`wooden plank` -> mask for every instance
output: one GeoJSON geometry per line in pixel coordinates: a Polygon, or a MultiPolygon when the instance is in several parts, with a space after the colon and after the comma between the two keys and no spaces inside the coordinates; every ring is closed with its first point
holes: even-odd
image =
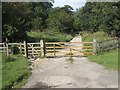
{"type": "MultiPolygon", "coordinates": [[[[35,50],[34,51],[34,52],[38,51],[37,52],[42,50],[35,50]]],[[[33,50],[29,50],[27,51],[32,52],[33,50]]]]}
{"type": "Polygon", "coordinates": [[[88,44],[86,43],[91,44],[94,42],[47,42],[44,44],[88,44]]]}
{"type": "MultiPolygon", "coordinates": [[[[66,47],[56,46],[55,47],[57,49],[61,49],[66,47]]],[[[47,46],[46,49],[51,48],[55,48],[52,46],[47,46]]]]}
{"type": "Polygon", "coordinates": [[[45,44],[64,44],[66,42],[45,42],[45,44]]]}
{"type": "Polygon", "coordinates": [[[40,45],[40,43],[38,42],[36,43],[27,43],[30,45],[37,44],[35,45],[40,45]]]}
{"type": "Polygon", "coordinates": [[[5,49],[7,47],[0,47],[0,49],[5,49]]]}
{"type": "MultiPolygon", "coordinates": [[[[42,47],[33,47],[35,49],[40,49],[42,47]]],[[[27,47],[29,48],[27,49],[32,49],[32,47],[27,47]]]]}
{"type": "Polygon", "coordinates": [[[92,44],[94,42],[66,42],[69,44],[92,44]]]}
{"type": "Polygon", "coordinates": [[[27,54],[34,55],[39,55],[39,53],[29,53],[27,54]]]}
{"type": "Polygon", "coordinates": [[[46,50],[46,52],[52,52],[56,51],[56,52],[61,50],[56,50],[52,49],[54,50],[46,50]]]}

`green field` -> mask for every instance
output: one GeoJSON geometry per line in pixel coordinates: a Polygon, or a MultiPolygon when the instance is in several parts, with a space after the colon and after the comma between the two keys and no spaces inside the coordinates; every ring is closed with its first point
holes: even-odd
{"type": "Polygon", "coordinates": [[[51,42],[56,41],[69,41],[74,37],[72,35],[64,34],[65,33],[56,32],[50,31],[52,32],[48,31],[50,32],[45,31],[47,32],[27,32],[28,37],[28,41],[31,42],[38,42],[42,39],[45,41],[53,41],[51,42]]]}
{"type": "Polygon", "coordinates": [[[99,55],[95,54],[97,55],[88,56],[88,59],[93,62],[97,62],[97,63],[102,65],[109,69],[112,69],[117,70],[118,68],[118,51],[116,50],[112,51],[111,51],[103,53],[99,55]]]}
{"type": "Polygon", "coordinates": [[[20,55],[13,55],[9,57],[8,56],[8,60],[5,55],[4,53],[4,55],[0,55],[1,58],[2,56],[2,64],[3,62],[2,67],[2,90],[8,90],[12,88],[12,87],[15,88],[19,88],[26,82],[28,77],[29,77],[30,73],[29,64],[30,64],[26,58],[20,55]]]}

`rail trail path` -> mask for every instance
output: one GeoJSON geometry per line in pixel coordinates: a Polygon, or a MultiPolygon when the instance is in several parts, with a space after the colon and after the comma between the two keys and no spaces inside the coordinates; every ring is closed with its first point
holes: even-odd
{"type": "MultiPolygon", "coordinates": [[[[28,81],[23,87],[24,88],[118,88],[118,72],[116,71],[106,69],[105,67],[94,62],[90,62],[86,57],[73,57],[74,61],[73,63],[70,63],[65,60],[69,58],[70,57],[58,57],[54,58],[48,58],[38,59],[34,61],[32,61],[32,63],[34,67],[32,71],[32,75],[30,77],[28,81]]],[[[81,40],[76,37],[72,39],[71,42],[76,42],[79,40],[81,40]]]]}

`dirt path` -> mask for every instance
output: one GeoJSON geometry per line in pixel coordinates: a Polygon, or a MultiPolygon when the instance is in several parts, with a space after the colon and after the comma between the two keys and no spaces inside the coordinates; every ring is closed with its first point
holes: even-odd
{"type": "MultiPolygon", "coordinates": [[[[32,70],[32,74],[29,79],[25,86],[22,87],[25,88],[118,88],[118,72],[116,71],[112,71],[105,69],[106,68],[96,63],[92,62],[91,62],[85,57],[73,57],[74,61],[73,63],[69,63],[65,60],[69,58],[70,57],[61,57],[57,58],[48,58],[40,59],[33,61],[34,69],[32,70]]],[[[78,39],[73,39],[73,41],[80,40],[78,39]]]]}
{"type": "Polygon", "coordinates": [[[73,57],[75,61],[73,63],[69,63],[66,61],[65,60],[69,57],[64,57],[62,58],[52,58],[46,59],[48,58],[42,59],[38,59],[40,60],[33,61],[33,63],[35,66],[34,71],[33,69],[32,74],[28,81],[28,83],[23,87],[26,88],[39,88],[49,86],[49,87],[62,88],[117,88],[118,86],[118,76],[117,71],[109,71],[102,66],[95,63],[89,61],[84,57],[73,57]]]}

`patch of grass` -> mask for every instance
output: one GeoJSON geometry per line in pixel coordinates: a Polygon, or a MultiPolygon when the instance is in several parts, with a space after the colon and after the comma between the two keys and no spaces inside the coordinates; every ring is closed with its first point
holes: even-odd
{"type": "Polygon", "coordinates": [[[19,88],[24,84],[25,84],[26,81],[30,74],[29,63],[27,59],[21,55],[13,55],[9,57],[8,58],[6,62],[4,59],[4,58],[3,54],[2,56],[0,56],[1,57],[3,58],[2,61],[3,62],[2,65],[2,90],[6,90],[6,89],[8,90],[12,88],[16,88],[15,87],[19,88]]]}
{"type": "MultiPolygon", "coordinates": [[[[104,65],[106,68],[111,69],[117,70],[118,68],[118,51],[117,50],[113,50],[115,51],[106,52],[99,55],[96,55],[88,56],[88,59],[93,62],[95,62],[99,64],[104,65]]],[[[119,70],[120,70],[120,69],[119,68],[119,70]]]]}
{"type": "Polygon", "coordinates": [[[103,41],[108,39],[112,39],[113,38],[106,33],[102,31],[97,32],[93,33],[83,31],[82,33],[81,31],[82,36],[82,40],[85,41],[93,41],[93,39],[96,39],[96,41],[103,41]]]}
{"type": "Polygon", "coordinates": [[[73,37],[71,35],[65,34],[58,32],[54,32],[50,31],[52,32],[27,32],[28,36],[28,41],[31,42],[38,42],[42,39],[46,41],[70,41],[73,37]]]}
{"type": "Polygon", "coordinates": [[[65,60],[69,62],[69,63],[73,63],[74,61],[75,60],[71,57],[70,57],[67,59],[65,60]]]}
{"type": "Polygon", "coordinates": [[[0,90],[2,89],[2,54],[0,52],[0,90]]]}

